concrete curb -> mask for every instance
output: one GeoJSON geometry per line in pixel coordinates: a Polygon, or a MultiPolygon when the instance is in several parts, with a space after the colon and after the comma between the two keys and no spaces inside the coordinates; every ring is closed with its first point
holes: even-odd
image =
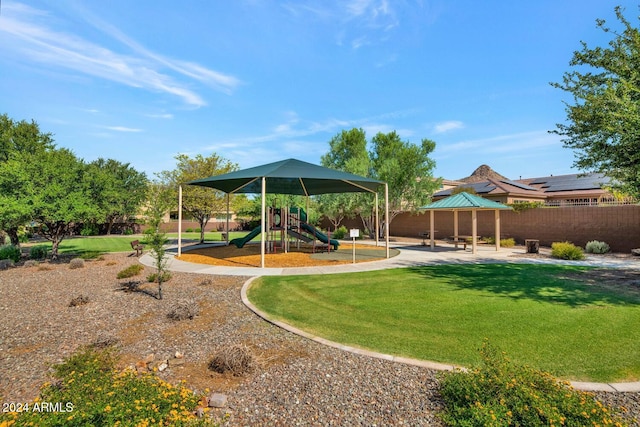
{"type": "MultiPolygon", "coordinates": [[[[254,281],[261,276],[255,276],[247,280],[243,285],[241,289],[241,297],[243,304],[260,317],[266,321],[287,331],[311,340],[321,344],[356,354],[419,367],[441,371],[452,371],[456,369],[467,370],[465,367],[454,365],[390,355],[373,351],[345,345],[316,336],[286,323],[273,319],[266,313],[254,306],[249,300],[246,293],[254,281]]],[[[640,392],[640,382],[618,383],[603,383],[570,381],[571,386],[577,390],[586,391],[623,392],[640,392]]]]}

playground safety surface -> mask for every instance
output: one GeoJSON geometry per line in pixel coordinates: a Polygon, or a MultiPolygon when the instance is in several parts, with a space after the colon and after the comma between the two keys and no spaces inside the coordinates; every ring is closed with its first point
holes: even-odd
{"type": "MultiPolygon", "coordinates": [[[[278,248],[276,253],[265,253],[265,268],[280,268],[341,265],[353,262],[353,245],[345,243],[336,250],[318,252],[314,253],[312,245],[301,245],[299,249],[292,244],[289,252],[285,253],[278,248]]],[[[175,258],[181,261],[218,266],[237,267],[260,267],[261,260],[260,245],[250,244],[238,249],[233,245],[193,249],[183,252],[181,256],[175,258]]],[[[370,245],[356,244],[356,263],[386,259],[385,246],[374,247],[370,245]]],[[[390,249],[390,256],[395,256],[400,252],[396,249],[390,249]]]]}

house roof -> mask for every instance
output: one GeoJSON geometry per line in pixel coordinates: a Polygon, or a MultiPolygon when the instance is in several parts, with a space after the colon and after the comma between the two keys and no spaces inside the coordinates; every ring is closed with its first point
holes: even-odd
{"type": "Polygon", "coordinates": [[[261,178],[266,177],[266,192],[272,194],[314,195],[319,194],[353,192],[375,192],[384,182],[320,166],[294,159],[288,159],[234,172],[191,181],[187,184],[209,187],[229,193],[245,193],[256,194],[261,193],[261,178]]]}
{"type": "Polygon", "coordinates": [[[591,173],[589,174],[574,174],[534,178],[521,180],[521,182],[537,187],[546,192],[589,190],[602,189],[603,186],[607,186],[611,183],[611,179],[603,174],[597,173],[591,173]]]}
{"type": "Polygon", "coordinates": [[[464,192],[462,192],[446,198],[442,199],[420,208],[420,209],[431,210],[471,210],[475,209],[484,210],[493,210],[497,209],[504,210],[511,210],[512,208],[503,204],[475,195],[464,192]]]}

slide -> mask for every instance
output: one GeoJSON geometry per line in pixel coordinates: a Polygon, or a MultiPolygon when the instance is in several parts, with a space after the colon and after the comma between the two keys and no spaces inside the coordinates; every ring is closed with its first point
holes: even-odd
{"type": "Polygon", "coordinates": [[[327,243],[333,246],[334,250],[337,250],[340,243],[336,240],[333,239],[329,240],[325,234],[321,232],[311,225],[306,223],[302,223],[301,228],[313,235],[319,240],[324,243],[327,243]]]}
{"type": "Polygon", "coordinates": [[[259,226],[254,229],[247,235],[245,237],[239,238],[235,238],[228,243],[232,244],[236,244],[237,248],[241,248],[248,242],[261,233],[261,226],[259,226]]]}

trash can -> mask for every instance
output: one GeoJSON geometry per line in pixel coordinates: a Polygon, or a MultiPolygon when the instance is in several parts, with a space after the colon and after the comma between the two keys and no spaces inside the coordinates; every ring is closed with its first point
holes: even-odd
{"type": "Polygon", "coordinates": [[[535,254],[539,253],[539,240],[533,239],[525,239],[525,241],[526,253],[530,253],[535,254]]]}

